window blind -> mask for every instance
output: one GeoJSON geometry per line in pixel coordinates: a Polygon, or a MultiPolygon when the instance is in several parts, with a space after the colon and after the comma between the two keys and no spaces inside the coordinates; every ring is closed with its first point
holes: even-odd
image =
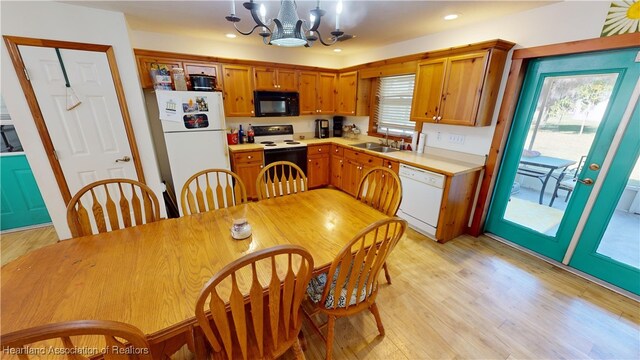
{"type": "Polygon", "coordinates": [[[377,123],[377,132],[381,134],[386,134],[388,129],[389,135],[402,136],[410,136],[413,132],[416,123],[409,121],[415,80],[415,74],[410,75],[394,76],[380,78],[377,94],[377,106],[375,114],[375,118],[377,123]]]}

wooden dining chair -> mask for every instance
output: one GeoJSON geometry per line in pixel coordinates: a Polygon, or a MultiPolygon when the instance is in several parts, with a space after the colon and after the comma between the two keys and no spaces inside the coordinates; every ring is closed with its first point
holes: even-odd
{"type": "Polygon", "coordinates": [[[331,359],[333,343],[335,322],[337,318],[349,316],[358,313],[367,309],[374,315],[380,335],[384,336],[385,332],[375,300],[378,292],[378,276],[386,259],[404,233],[407,225],[406,221],[395,217],[377,221],[361,231],[341,250],[333,261],[327,273],[322,274],[312,279],[307,290],[308,297],[312,304],[310,312],[305,314],[315,329],[326,342],[326,359],[331,359]],[[324,314],[329,318],[327,322],[318,326],[312,317],[319,312],[324,314]],[[321,332],[322,327],[328,327],[326,336],[321,332]]]}
{"type": "Polygon", "coordinates": [[[0,342],[3,353],[8,354],[17,354],[19,359],[29,359],[31,354],[36,358],[49,358],[46,353],[39,354],[27,350],[48,349],[48,346],[35,346],[36,343],[47,341],[47,345],[51,345],[49,341],[57,339],[62,345],[59,351],[62,354],[66,354],[66,358],[72,360],[89,359],[99,355],[104,351],[103,359],[125,359],[148,360],[152,359],[150,348],[145,336],[138,328],[121,322],[101,320],[80,320],[43,325],[6,334],[0,336],[0,342]],[[95,348],[76,347],[73,342],[71,337],[90,336],[105,337],[103,347],[95,348]],[[85,349],[86,355],[78,351],[85,349]]]}
{"type": "Polygon", "coordinates": [[[307,178],[302,169],[292,162],[283,161],[279,161],[270,164],[264,167],[259,174],[256,181],[256,186],[259,200],[283,196],[297,193],[307,191],[307,178]]]}
{"type": "MultiPolygon", "coordinates": [[[[271,359],[279,357],[292,347],[297,359],[305,359],[298,338],[304,316],[300,307],[313,270],[313,258],[308,251],[298,245],[280,245],[251,253],[227,265],[210,279],[201,292],[196,304],[196,317],[199,327],[213,352],[213,357],[217,359],[271,359]],[[249,294],[247,300],[240,289],[249,294]]],[[[206,354],[201,345],[197,351],[197,358],[204,358],[206,354]]]]}
{"type": "Polygon", "coordinates": [[[78,237],[130,227],[160,220],[160,211],[158,199],[151,189],[143,183],[129,179],[118,178],[98,181],[81,188],[72,198],[67,207],[67,221],[73,237],[78,237]]]}
{"type": "MultiPolygon", "coordinates": [[[[366,204],[384,213],[389,216],[395,216],[402,200],[402,187],[401,180],[395,172],[386,167],[375,167],[367,171],[363,176],[359,184],[356,198],[366,204]]],[[[391,285],[391,277],[386,262],[383,265],[386,281],[391,285]]]]}
{"type": "Polygon", "coordinates": [[[244,184],[237,174],[224,169],[207,169],[199,172],[191,176],[185,183],[181,192],[181,207],[183,215],[194,214],[237,205],[247,202],[247,192],[244,184]]]}

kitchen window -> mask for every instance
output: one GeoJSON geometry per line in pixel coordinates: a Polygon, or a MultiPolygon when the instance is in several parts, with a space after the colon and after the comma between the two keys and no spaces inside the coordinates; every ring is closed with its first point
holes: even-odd
{"type": "Polygon", "coordinates": [[[408,137],[412,135],[415,125],[410,119],[413,92],[415,81],[415,73],[410,75],[392,76],[380,78],[376,98],[376,104],[374,116],[377,133],[384,135],[388,132],[389,135],[401,137],[408,137]]]}

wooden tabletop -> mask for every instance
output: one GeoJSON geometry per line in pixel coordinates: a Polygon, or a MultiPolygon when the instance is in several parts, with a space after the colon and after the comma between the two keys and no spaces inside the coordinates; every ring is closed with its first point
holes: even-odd
{"type": "Polygon", "coordinates": [[[316,270],[327,267],[341,248],[362,228],[386,216],[339,191],[330,189],[320,189],[285,197],[246,204],[246,216],[253,229],[253,235],[247,240],[233,240],[230,235],[233,213],[239,211],[238,207],[171,219],[126,229],[64,241],[31,252],[5,265],[1,270],[0,334],[47,323],[83,319],[115,320],[131,324],[142,330],[153,342],[186,330],[195,322],[195,305],[198,294],[207,280],[226,264],[250,252],[280,244],[298,244],[308,249],[313,256],[316,270]]]}
{"type": "Polygon", "coordinates": [[[538,156],[536,157],[522,157],[520,161],[521,164],[537,166],[552,169],[557,169],[567,167],[576,163],[576,161],[572,160],[552,157],[544,156],[538,156]]]}

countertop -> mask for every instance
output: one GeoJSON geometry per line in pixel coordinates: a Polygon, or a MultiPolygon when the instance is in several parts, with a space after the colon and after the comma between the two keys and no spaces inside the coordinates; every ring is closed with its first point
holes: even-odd
{"type": "MultiPolygon", "coordinates": [[[[389,153],[381,153],[369,150],[353,147],[350,145],[367,142],[379,142],[379,138],[360,135],[358,139],[336,138],[329,138],[323,139],[309,138],[302,140],[297,140],[305,143],[309,145],[326,144],[336,144],[351,148],[353,150],[370,154],[427,170],[449,176],[454,176],[466,173],[478,171],[484,168],[484,156],[473,155],[447,150],[429,147],[425,148],[425,153],[419,154],[415,152],[407,151],[400,151],[389,153]]],[[[230,152],[242,152],[256,150],[263,150],[262,146],[258,144],[240,144],[236,145],[229,145],[230,152]]]]}

